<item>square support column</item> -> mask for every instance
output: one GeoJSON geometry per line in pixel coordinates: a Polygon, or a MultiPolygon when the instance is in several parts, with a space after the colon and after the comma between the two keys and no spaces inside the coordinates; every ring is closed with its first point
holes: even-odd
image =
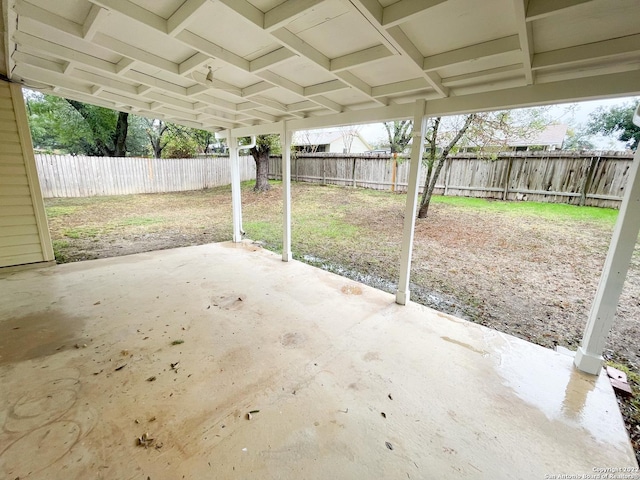
{"type": "Polygon", "coordinates": [[[242,222],[242,213],[241,190],[240,176],[239,155],[239,151],[236,138],[230,133],[227,139],[228,141],[231,177],[232,197],[233,223],[233,242],[237,243],[241,242],[243,237],[242,222]]]}
{"type": "Polygon", "coordinates": [[[400,275],[396,297],[396,304],[405,305],[409,301],[410,295],[409,287],[413,242],[415,227],[415,220],[417,212],[417,205],[422,158],[424,150],[424,139],[427,119],[425,115],[426,102],[422,100],[416,100],[414,110],[413,132],[412,133],[413,139],[411,153],[409,176],[406,201],[400,264],[400,275]]]}
{"type": "Polygon", "coordinates": [[[601,370],[604,360],[602,356],[606,339],[610,331],[631,260],[640,229],[640,149],[635,155],[629,174],[624,196],[595,298],[590,313],[582,342],[576,354],[574,362],[578,369],[591,374],[597,375],[601,370]]]}
{"type": "Polygon", "coordinates": [[[283,201],[283,240],[282,261],[287,262],[292,260],[291,241],[291,150],[292,132],[287,127],[284,121],[284,128],[280,134],[282,150],[282,179],[283,201]]]}

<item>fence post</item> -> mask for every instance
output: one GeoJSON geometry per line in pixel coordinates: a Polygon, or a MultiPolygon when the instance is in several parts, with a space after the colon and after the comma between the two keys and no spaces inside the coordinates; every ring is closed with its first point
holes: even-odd
{"type": "Polygon", "coordinates": [[[503,196],[502,200],[504,201],[508,200],[509,187],[510,177],[511,174],[513,157],[509,156],[507,160],[507,166],[504,184],[503,196]]]}
{"type": "Polygon", "coordinates": [[[323,158],[322,167],[322,185],[326,185],[326,158],[323,158]]]}
{"type": "Polygon", "coordinates": [[[391,192],[395,192],[396,188],[397,178],[397,165],[398,167],[397,158],[397,153],[394,152],[393,156],[392,167],[391,192]]]}
{"type": "Polygon", "coordinates": [[[357,161],[356,157],[353,157],[352,172],[352,185],[355,189],[356,185],[356,161],[357,161]]]}

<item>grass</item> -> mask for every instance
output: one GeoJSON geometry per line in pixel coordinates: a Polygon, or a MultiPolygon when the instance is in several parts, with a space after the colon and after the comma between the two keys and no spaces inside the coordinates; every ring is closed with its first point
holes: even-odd
{"type": "Polygon", "coordinates": [[[52,241],[52,244],[55,258],[57,263],[66,263],[67,257],[66,251],[70,246],[69,241],[56,239],[52,241]]]}
{"type": "Polygon", "coordinates": [[[535,202],[516,202],[498,201],[466,197],[451,197],[437,196],[432,199],[433,204],[445,204],[461,208],[487,212],[503,212],[508,214],[521,215],[550,219],[560,220],[600,222],[609,225],[613,225],[617,219],[618,211],[613,209],[553,203],[535,202]]]}
{"type": "Polygon", "coordinates": [[[64,235],[70,239],[91,238],[97,237],[97,236],[105,231],[105,229],[100,227],[83,226],[79,227],[71,228],[64,231],[64,235]]]}
{"type": "Polygon", "coordinates": [[[117,222],[116,226],[122,227],[123,226],[146,226],[156,224],[161,224],[164,220],[160,218],[148,217],[129,217],[117,222]]]}
{"type": "Polygon", "coordinates": [[[70,215],[77,211],[79,207],[71,205],[61,205],[55,206],[55,205],[47,208],[47,216],[50,218],[55,218],[70,215]]]}

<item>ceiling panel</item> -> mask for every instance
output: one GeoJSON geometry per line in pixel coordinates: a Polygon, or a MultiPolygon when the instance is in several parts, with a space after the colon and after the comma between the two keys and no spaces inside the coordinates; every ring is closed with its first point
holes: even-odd
{"type": "Polygon", "coordinates": [[[513,0],[449,0],[427,10],[423,15],[402,25],[402,28],[424,57],[507,36],[517,33],[513,20],[513,0]]]}
{"type": "Polygon", "coordinates": [[[381,44],[380,43],[380,37],[377,33],[370,30],[366,21],[355,13],[346,13],[320,23],[297,34],[304,41],[329,58],[335,58],[361,50],[381,44]]]}
{"type": "Polygon", "coordinates": [[[561,11],[556,15],[540,19],[533,22],[533,37],[536,52],[542,52],[596,42],[625,36],[640,33],[640,0],[595,0],[591,2],[579,5],[572,9],[561,11]],[[636,12],[632,15],[627,15],[626,12],[636,12]]]}
{"type": "Polygon", "coordinates": [[[173,62],[178,62],[193,53],[193,48],[185,46],[184,44],[172,38],[168,38],[165,34],[150,28],[141,28],[140,23],[119,14],[106,16],[102,23],[100,31],[105,33],[102,35],[116,39],[119,42],[130,44],[141,50],[164,58],[173,62]]]}
{"type": "Polygon", "coordinates": [[[287,24],[287,29],[293,33],[299,35],[308,30],[321,26],[326,23],[343,16],[352,11],[346,4],[337,0],[328,0],[321,3],[302,15],[287,24]]]}
{"type": "Polygon", "coordinates": [[[358,67],[353,68],[351,72],[372,86],[382,85],[411,79],[416,77],[416,70],[407,65],[406,60],[398,56],[392,56],[376,62],[371,63],[358,67]]]}
{"type": "Polygon", "coordinates": [[[271,68],[270,71],[283,77],[304,87],[334,80],[335,78],[332,74],[305,59],[298,57],[271,68]]]}
{"type": "Polygon", "coordinates": [[[57,1],[53,2],[50,0],[29,0],[29,4],[36,6],[45,10],[53,12],[57,15],[81,25],[85,20],[90,10],[92,5],[88,2],[72,0],[57,1]]]}
{"type": "Polygon", "coordinates": [[[215,3],[209,2],[205,6],[187,27],[188,30],[239,56],[250,60],[276,49],[280,46],[271,36],[257,27],[245,22],[240,29],[236,23],[237,15],[232,12],[219,8],[215,3]]]}

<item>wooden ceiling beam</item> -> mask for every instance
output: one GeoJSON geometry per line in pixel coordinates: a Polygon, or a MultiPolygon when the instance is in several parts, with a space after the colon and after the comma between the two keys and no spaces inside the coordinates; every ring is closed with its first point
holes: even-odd
{"type": "Polygon", "coordinates": [[[418,16],[422,15],[429,9],[446,1],[447,0],[401,0],[383,8],[381,24],[386,28],[392,27],[408,21],[418,16]]]}
{"type": "Polygon", "coordinates": [[[524,74],[527,84],[531,85],[531,84],[535,83],[535,76],[532,67],[533,56],[534,52],[533,35],[532,23],[526,21],[526,16],[527,2],[530,0],[513,0],[516,25],[520,44],[522,62],[524,69],[524,74]]]}
{"type": "Polygon", "coordinates": [[[526,13],[526,19],[528,22],[551,16],[568,9],[584,4],[592,2],[594,0],[529,0],[526,13]]]}

